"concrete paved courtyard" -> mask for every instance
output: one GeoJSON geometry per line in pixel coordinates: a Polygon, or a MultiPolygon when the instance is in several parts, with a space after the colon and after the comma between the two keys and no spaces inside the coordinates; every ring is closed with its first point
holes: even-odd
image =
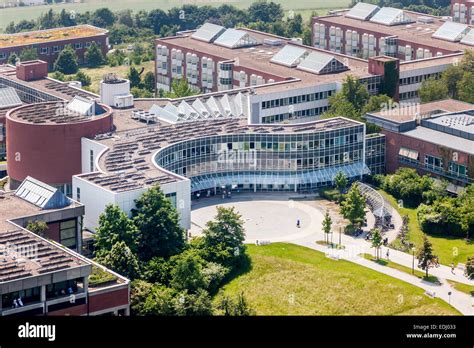
{"type": "Polygon", "coordinates": [[[279,242],[296,240],[317,233],[321,228],[323,218],[323,214],[316,207],[307,205],[303,202],[291,199],[299,195],[282,193],[272,194],[247,194],[234,195],[231,199],[221,197],[202,198],[198,201],[193,201],[192,212],[191,216],[192,226],[190,231],[192,236],[200,235],[207,221],[213,220],[217,212],[216,206],[235,207],[236,211],[240,213],[245,222],[246,238],[245,243],[255,243],[257,239],[260,241],[279,242]],[[296,225],[298,218],[302,227],[298,228],[296,225]]]}

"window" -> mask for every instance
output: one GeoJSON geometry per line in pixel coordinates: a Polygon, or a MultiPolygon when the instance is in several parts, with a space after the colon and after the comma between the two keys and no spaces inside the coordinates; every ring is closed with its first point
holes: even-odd
{"type": "Polygon", "coordinates": [[[53,53],[56,53],[60,51],[60,47],[58,46],[53,46],[53,53]]]}
{"type": "Polygon", "coordinates": [[[455,175],[455,176],[466,177],[468,176],[468,171],[466,166],[453,162],[449,162],[449,173],[455,175]]]}
{"type": "Polygon", "coordinates": [[[56,297],[69,295],[72,293],[76,293],[78,290],[78,284],[80,280],[78,279],[74,279],[72,280],[68,280],[52,284],[48,284],[46,288],[46,295],[47,299],[53,298],[56,297]]]}
{"type": "Polygon", "coordinates": [[[91,42],[86,42],[85,45],[86,49],[87,48],[91,47],[91,42]]]}
{"type": "Polygon", "coordinates": [[[177,208],[177,199],[176,192],[171,193],[167,194],[164,196],[167,197],[170,201],[173,207],[176,208],[177,208]]]}
{"type": "Polygon", "coordinates": [[[78,202],[80,202],[81,196],[81,192],[79,187],[77,187],[76,190],[76,198],[78,202]]]}
{"type": "Polygon", "coordinates": [[[75,43],[75,49],[81,49],[83,46],[81,42],[77,42],[79,43],[75,43]]]}
{"type": "Polygon", "coordinates": [[[76,240],[77,226],[76,219],[74,219],[70,220],[64,221],[60,223],[60,243],[63,245],[72,249],[76,248],[76,240]]]}
{"type": "Polygon", "coordinates": [[[17,291],[2,295],[2,308],[7,309],[14,307],[14,300],[21,298],[21,302],[25,305],[40,301],[40,287],[33,288],[17,291]]]}
{"type": "Polygon", "coordinates": [[[92,150],[90,150],[90,172],[93,172],[94,170],[94,151],[92,150]]]}
{"type": "Polygon", "coordinates": [[[425,167],[437,171],[442,171],[443,169],[443,163],[442,159],[434,156],[428,155],[426,155],[425,158],[425,167]]]}
{"type": "Polygon", "coordinates": [[[7,58],[6,53],[2,52],[0,52],[0,59],[6,59],[7,58]]]}

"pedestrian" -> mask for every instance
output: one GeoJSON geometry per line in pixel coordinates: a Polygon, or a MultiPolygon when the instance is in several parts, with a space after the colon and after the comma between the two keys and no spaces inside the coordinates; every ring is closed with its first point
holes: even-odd
{"type": "Polygon", "coordinates": [[[300,228],[300,221],[301,220],[297,219],[297,225],[296,223],[297,228],[300,228]]]}
{"type": "Polygon", "coordinates": [[[386,255],[386,259],[389,260],[389,249],[387,249],[386,255]]]}
{"type": "Polygon", "coordinates": [[[454,274],[455,274],[454,269],[455,271],[455,267],[454,263],[451,263],[451,273],[454,274]]]}

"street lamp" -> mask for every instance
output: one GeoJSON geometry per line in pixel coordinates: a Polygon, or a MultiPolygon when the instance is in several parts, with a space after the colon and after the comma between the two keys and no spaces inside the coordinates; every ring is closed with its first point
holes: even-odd
{"type": "Polygon", "coordinates": [[[412,247],[413,260],[412,261],[412,273],[414,276],[415,258],[415,247],[412,247]]]}

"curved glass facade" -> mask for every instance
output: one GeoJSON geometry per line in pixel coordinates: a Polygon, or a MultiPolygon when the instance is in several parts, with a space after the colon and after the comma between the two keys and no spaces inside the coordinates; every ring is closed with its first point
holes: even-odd
{"type": "Polygon", "coordinates": [[[365,142],[363,125],[356,125],[344,128],[317,132],[279,133],[232,134],[210,136],[184,141],[167,146],[158,152],[155,159],[158,166],[191,179],[193,193],[200,190],[221,188],[229,186],[243,190],[305,190],[329,184],[338,171],[344,171],[348,177],[359,177],[368,172],[364,159],[365,142]]]}

